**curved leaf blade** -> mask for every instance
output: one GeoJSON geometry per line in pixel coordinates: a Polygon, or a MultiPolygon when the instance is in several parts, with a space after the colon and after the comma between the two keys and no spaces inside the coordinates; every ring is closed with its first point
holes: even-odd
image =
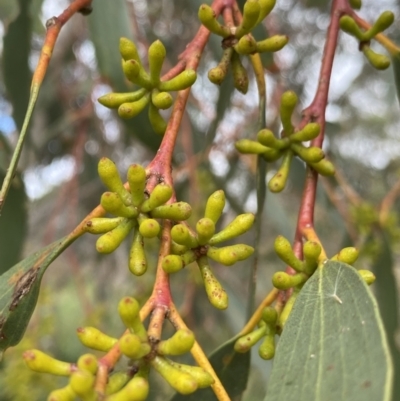
{"type": "Polygon", "coordinates": [[[287,322],[278,346],[265,401],[283,400],[288,401],[347,401],[389,401],[391,396],[393,370],[388,345],[376,302],[368,288],[354,268],[341,262],[328,261],[308,280],[299,295],[287,322]]]}

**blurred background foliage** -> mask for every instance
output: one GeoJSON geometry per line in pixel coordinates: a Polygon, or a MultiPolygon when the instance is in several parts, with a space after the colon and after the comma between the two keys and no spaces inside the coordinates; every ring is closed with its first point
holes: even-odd
{"type": "MultiPolygon", "coordinates": [[[[118,41],[122,35],[134,40],[143,56],[151,42],[160,37],[167,49],[165,71],[176,63],[178,57],[198,29],[197,11],[201,0],[93,0],[93,13],[86,17],[77,15],[63,28],[38,100],[26,145],[0,223],[0,274],[22,258],[69,232],[97,204],[104,189],[97,175],[97,163],[100,157],[107,156],[116,162],[123,176],[131,163],[149,164],[161,139],[152,132],[146,112],[127,122],[95,102],[98,97],[112,90],[121,91],[129,89],[121,71],[118,41]]],[[[320,181],[315,218],[317,231],[330,256],[341,247],[355,244],[362,252],[356,267],[373,268],[378,278],[375,288],[397,365],[400,361],[397,348],[398,340],[399,219],[400,201],[395,201],[389,214],[379,221],[380,202],[400,181],[400,119],[393,69],[378,73],[365,60],[354,37],[340,34],[326,116],[327,122],[325,149],[338,168],[338,178],[320,181]]],[[[0,366],[0,401],[45,400],[49,391],[63,383],[26,369],[20,355],[26,348],[38,348],[71,362],[86,351],[75,336],[75,328],[93,325],[116,337],[123,330],[115,308],[121,295],[132,295],[144,301],[151,293],[157,254],[157,240],[148,245],[149,271],[143,277],[132,277],[127,268],[127,242],[111,255],[98,255],[95,250],[96,237],[88,235],[81,239],[55,261],[45,276],[39,303],[22,344],[7,352],[0,366]]],[[[255,136],[257,97],[253,78],[247,96],[234,92],[229,78],[219,89],[207,80],[207,71],[219,61],[221,54],[219,39],[212,35],[200,66],[180,132],[174,158],[174,176],[178,199],[190,202],[194,210],[192,223],[201,215],[208,195],[220,187],[227,193],[228,203],[222,225],[243,211],[256,211],[255,157],[239,156],[233,147],[236,139],[255,136]]],[[[289,45],[273,56],[264,56],[268,90],[267,126],[278,132],[280,123],[278,116],[280,95],[287,89],[295,90],[301,101],[294,118],[299,122],[301,110],[311,102],[315,91],[329,17],[330,2],[323,0],[278,0],[275,9],[256,34],[262,37],[282,32],[290,37],[289,45]]],[[[3,177],[25,113],[31,77],[39,56],[45,32],[45,21],[68,6],[68,0],[0,0],[0,183],[3,177]]],[[[245,321],[249,262],[230,268],[214,266],[230,297],[230,306],[226,312],[215,311],[208,303],[198,272],[191,266],[171,279],[175,302],[205,350],[209,352],[239,331],[245,321]]],[[[304,164],[297,160],[293,163],[288,187],[281,194],[267,195],[256,298],[259,302],[271,287],[270,278],[273,272],[284,267],[273,252],[273,240],[280,233],[292,241],[305,174],[304,164]]],[[[262,399],[271,364],[254,355],[249,385],[243,400],[262,399]]],[[[398,17],[387,35],[400,43],[399,4],[396,0],[379,1],[364,0],[360,15],[372,22],[380,12],[390,8],[398,17]]],[[[149,400],[165,400],[172,391],[159,381],[149,400]]],[[[243,241],[250,243],[253,237],[251,232],[243,241]]],[[[271,166],[269,177],[278,166],[271,166]]],[[[385,51],[374,44],[376,51],[385,51]]]]}

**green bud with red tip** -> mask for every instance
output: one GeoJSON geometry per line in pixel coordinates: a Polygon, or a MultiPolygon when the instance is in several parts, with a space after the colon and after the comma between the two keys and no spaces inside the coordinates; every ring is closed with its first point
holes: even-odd
{"type": "Polygon", "coordinates": [[[85,223],[84,230],[87,232],[94,234],[102,234],[114,229],[115,228],[124,220],[123,217],[119,217],[115,218],[93,218],[89,220],[85,223]]]}
{"type": "Polygon", "coordinates": [[[147,218],[149,219],[144,219],[141,223],[139,227],[139,231],[143,238],[152,238],[157,237],[160,231],[161,230],[160,225],[156,220],[147,218]]]}
{"type": "Polygon", "coordinates": [[[322,249],[320,244],[314,241],[306,241],[304,245],[303,246],[304,268],[304,272],[309,275],[313,274],[317,267],[318,267],[319,261],[319,257],[321,253],[322,249]]]}
{"type": "Polygon", "coordinates": [[[141,322],[139,314],[140,308],[139,304],[137,300],[131,297],[125,297],[121,299],[118,305],[118,311],[121,318],[125,326],[129,329],[134,333],[139,336],[140,340],[145,343],[148,341],[147,333],[142,322],[141,322]]]}
{"type": "Polygon", "coordinates": [[[157,40],[151,44],[148,50],[148,55],[150,75],[150,81],[154,87],[158,86],[160,81],[160,77],[162,66],[166,56],[166,50],[164,46],[160,40],[157,40]]]}
{"type": "Polygon", "coordinates": [[[92,354],[85,354],[81,356],[80,356],[77,362],[77,366],[79,369],[87,371],[94,375],[96,374],[98,367],[98,362],[96,357],[92,354]]]}
{"type": "Polygon", "coordinates": [[[166,340],[162,340],[157,346],[157,353],[161,355],[181,355],[186,353],[190,351],[194,344],[195,340],[194,333],[186,329],[179,329],[173,336],[166,340]]]}
{"type": "Polygon", "coordinates": [[[52,375],[68,376],[72,373],[73,369],[73,365],[70,363],[60,361],[36,349],[32,349],[24,352],[23,357],[28,367],[32,370],[37,372],[54,374],[52,375]]]}
{"type": "Polygon", "coordinates": [[[166,184],[159,184],[154,187],[148,199],[143,202],[141,206],[141,212],[146,213],[151,211],[157,207],[162,205],[166,203],[171,197],[173,193],[173,190],[171,186],[166,184]]]}
{"type": "Polygon", "coordinates": [[[171,230],[171,236],[173,240],[174,241],[178,244],[183,245],[190,249],[199,247],[199,242],[197,238],[191,233],[186,225],[182,224],[178,224],[174,226],[173,226],[171,230]]]}
{"type": "Polygon", "coordinates": [[[121,39],[120,37],[119,47],[120,53],[122,57],[125,61],[133,59],[141,65],[141,62],[140,57],[135,44],[130,40],[124,37],[122,37],[121,39]]]}
{"type": "Polygon", "coordinates": [[[131,197],[133,206],[139,206],[143,202],[144,198],[144,193],[146,182],[146,172],[142,165],[134,164],[129,166],[127,174],[127,178],[130,186],[131,197]]]}
{"type": "Polygon", "coordinates": [[[89,348],[105,352],[109,351],[117,342],[117,339],[109,336],[94,327],[82,327],[77,329],[77,335],[82,344],[89,348]]]}
{"type": "Polygon", "coordinates": [[[129,358],[135,360],[140,359],[147,355],[151,352],[151,345],[146,342],[142,342],[138,335],[131,333],[125,333],[119,341],[119,346],[122,353],[129,358]]]}
{"type": "Polygon", "coordinates": [[[196,229],[199,245],[205,245],[211,238],[214,235],[215,231],[215,226],[214,222],[210,218],[204,217],[198,221],[196,225],[196,229]]]}
{"type": "Polygon", "coordinates": [[[242,214],[237,216],[231,223],[222,230],[214,235],[209,241],[209,245],[215,245],[220,243],[231,239],[241,235],[251,229],[255,219],[254,214],[250,213],[245,213],[247,214],[242,214]]]}

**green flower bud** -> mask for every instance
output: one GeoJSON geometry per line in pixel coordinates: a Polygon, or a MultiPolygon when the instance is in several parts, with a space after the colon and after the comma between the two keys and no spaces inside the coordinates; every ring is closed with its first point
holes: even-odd
{"type": "Polygon", "coordinates": [[[360,41],[364,41],[365,39],[364,33],[359,27],[353,18],[347,15],[345,15],[340,18],[340,28],[345,32],[355,37],[360,41]]]}
{"type": "Polygon", "coordinates": [[[126,93],[111,93],[101,96],[98,100],[99,103],[106,107],[111,108],[118,108],[121,104],[125,103],[129,103],[137,101],[143,97],[146,93],[146,89],[142,88],[134,92],[126,93]]]}
{"type": "Polygon", "coordinates": [[[267,360],[269,360],[273,358],[275,354],[275,331],[274,333],[268,334],[265,337],[259,349],[259,355],[262,359],[267,360]]]}
{"type": "Polygon", "coordinates": [[[285,272],[277,272],[273,275],[272,280],[274,287],[281,290],[286,290],[302,284],[308,279],[307,275],[303,273],[298,273],[294,275],[290,275],[285,272]]]}
{"type": "Polygon", "coordinates": [[[55,375],[65,376],[69,376],[73,370],[73,366],[71,363],[63,362],[53,358],[46,354],[36,349],[32,349],[27,351],[23,353],[23,358],[28,367],[32,370],[37,372],[44,373],[49,373],[55,375]]]}
{"type": "Polygon", "coordinates": [[[225,206],[225,195],[223,190],[219,190],[210,195],[207,201],[205,211],[205,217],[210,219],[216,224],[221,216],[223,212],[223,210],[225,206]]]}
{"type": "Polygon", "coordinates": [[[130,40],[124,37],[122,37],[121,39],[120,37],[119,47],[120,53],[123,59],[126,61],[133,59],[141,65],[141,62],[140,57],[135,44],[130,40]]]}
{"type": "Polygon", "coordinates": [[[153,105],[155,104],[150,103],[148,113],[149,120],[153,129],[156,134],[160,135],[164,135],[165,132],[167,127],[167,123],[161,115],[159,111],[156,106],[153,105]]]}
{"type": "Polygon", "coordinates": [[[261,155],[267,162],[273,162],[279,159],[282,155],[282,151],[275,149],[271,148],[267,148],[267,151],[261,155]]]}
{"type": "Polygon", "coordinates": [[[319,135],[320,131],[320,125],[317,123],[308,123],[303,129],[291,134],[289,138],[291,142],[302,142],[309,141],[314,139],[319,135]]]}
{"type": "Polygon", "coordinates": [[[260,5],[258,0],[247,0],[244,5],[243,12],[243,18],[241,24],[237,28],[235,34],[236,38],[240,38],[244,35],[249,33],[257,24],[261,9],[260,5]]]}
{"type": "Polygon", "coordinates": [[[167,81],[161,81],[158,86],[159,91],[179,91],[187,88],[193,85],[197,78],[197,75],[195,71],[191,69],[183,71],[179,74],[173,78],[167,81]]]}
{"type": "Polygon", "coordinates": [[[166,55],[166,50],[164,46],[160,40],[157,40],[151,44],[148,50],[148,55],[150,75],[150,79],[153,86],[157,86],[160,81],[160,75],[163,63],[165,59],[166,55]]]}
{"type": "Polygon", "coordinates": [[[147,261],[144,249],[143,237],[138,229],[135,229],[134,233],[133,240],[130,250],[129,261],[129,269],[134,275],[139,276],[143,275],[147,269],[147,261]]]}
{"type": "Polygon", "coordinates": [[[139,229],[139,231],[141,235],[145,238],[152,238],[157,237],[160,231],[160,225],[156,220],[152,219],[146,219],[140,224],[139,229]]]}
{"type": "Polygon", "coordinates": [[[122,62],[122,66],[124,74],[129,81],[137,85],[150,91],[154,88],[154,86],[151,81],[149,76],[143,68],[141,64],[135,60],[131,59],[122,62]]]}
{"type": "Polygon", "coordinates": [[[122,353],[129,358],[135,360],[140,359],[147,355],[151,352],[151,345],[146,342],[141,342],[140,338],[136,334],[128,333],[123,335],[119,342],[119,346],[122,353]]]}
{"type": "Polygon", "coordinates": [[[73,401],[77,398],[75,393],[72,389],[70,385],[65,386],[65,387],[52,391],[49,395],[47,399],[47,401],[73,401]]]}
{"type": "Polygon", "coordinates": [[[107,397],[107,401],[144,401],[148,397],[149,389],[149,385],[148,380],[142,377],[138,377],[137,375],[128,382],[126,386],[119,391],[107,397]]]}
{"type": "Polygon", "coordinates": [[[98,366],[98,362],[96,357],[92,354],[85,354],[81,356],[80,356],[77,362],[77,365],[79,369],[87,371],[94,375],[96,374],[98,366]]]}
{"type": "Polygon", "coordinates": [[[231,36],[231,33],[229,28],[220,24],[217,19],[217,17],[213,9],[209,5],[203,4],[199,7],[198,16],[201,22],[207,29],[213,33],[225,38],[231,36]]]}
{"type": "Polygon", "coordinates": [[[313,274],[317,267],[318,267],[319,259],[322,249],[320,244],[314,241],[308,241],[303,245],[304,267],[304,272],[309,275],[313,274]]]}
{"type": "Polygon", "coordinates": [[[300,293],[300,289],[296,288],[295,287],[292,293],[292,294],[286,303],[278,319],[277,325],[280,331],[281,333],[287,320],[293,307],[299,293],[300,293]]]}
{"type": "Polygon", "coordinates": [[[166,358],[169,364],[178,369],[182,371],[190,374],[196,381],[198,385],[198,388],[204,388],[208,387],[215,382],[212,376],[206,371],[202,368],[198,366],[194,366],[177,363],[167,358],[166,358]]]}
{"type": "Polygon", "coordinates": [[[278,316],[278,314],[275,308],[271,306],[268,306],[264,308],[262,314],[262,319],[267,325],[268,326],[274,326],[276,323],[278,316]]]}
{"type": "Polygon", "coordinates": [[[264,154],[268,149],[268,148],[255,141],[247,139],[241,139],[235,143],[235,147],[240,153],[247,154],[264,154]]]}
{"type": "Polygon", "coordinates": [[[244,67],[241,62],[240,57],[237,52],[233,52],[231,60],[232,70],[235,88],[240,92],[244,94],[246,94],[248,90],[249,82],[249,81],[246,69],[244,67]]]}
{"type": "Polygon", "coordinates": [[[107,158],[103,156],[100,160],[98,164],[98,173],[100,178],[104,184],[110,191],[115,192],[119,195],[125,205],[130,205],[131,201],[130,195],[128,191],[124,187],[117,168],[114,162],[107,158]]]}
{"type": "Polygon", "coordinates": [[[378,34],[382,32],[388,28],[393,24],[395,18],[393,13],[390,11],[384,11],[378,18],[373,25],[369,30],[365,32],[364,36],[364,40],[370,40],[376,36],[378,34]]]}
{"type": "Polygon", "coordinates": [[[289,40],[288,36],[284,35],[275,35],[271,37],[263,40],[256,43],[256,50],[258,53],[267,52],[275,52],[280,50],[287,44],[289,40]]]}
{"type": "Polygon", "coordinates": [[[168,255],[163,258],[162,265],[162,267],[164,271],[170,274],[178,272],[180,270],[184,267],[183,262],[181,256],[177,255],[168,255]]]}
{"type": "Polygon", "coordinates": [[[154,106],[158,109],[166,109],[170,108],[173,102],[173,99],[169,92],[159,92],[155,90],[153,90],[152,95],[152,102],[154,106]]]}
{"type": "Polygon", "coordinates": [[[138,101],[129,103],[123,103],[118,109],[118,113],[121,118],[123,118],[127,119],[135,117],[137,115],[146,107],[150,100],[150,94],[148,93],[140,99],[138,101]]]}
{"type": "Polygon", "coordinates": [[[228,48],[224,50],[222,58],[220,62],[217,67],[211,69],[208,73],[208,77],[211,82],[217,85],[221,85],[226,76],[228,70],[230,65],[232,56],[234,52],[232,48],[228,48]]]}
{"type": "Polygon", "coordinates": [[[263,337],[265,336],[267,328],[266,325],[260,327],[252,332],[239,338],[235,343],[234,348],[236,352],[243,353],[248,352],[251,348],[253,346],[263,337]]]}
{"type": "Polygon", "coordinates": [[[282,163],[279,169],[276,174],[272,177],[268,183],[268,187],[270,191],[275,193],[280,192],[284,189],[289,175],[291,161],[293,156],[293,152],[289,149],[289,150],[285,151],[283,158],[282,163]]]}
{"type": "Polygon", "coordinates": [[[310,166],[316,171],[320,174],[324,176],[330,176],[335,174],[335,170],[334,166],[331,162],[324,158],[320,162],[316,163],[309,163],[310,166]]]}
{"type": "Polygon", "coordinates": [[[390,58],[384,55],[375,52],[367,45],[362,46],[362,50],[364,54],[370,63],[373,67],[379,70],[383,70],[387,69],[390,65],[390,58]]]}
{"type": "Polygon", "coordinates": [[[298,98],[295,92],[291,91],[287,91],[283,93],[281,98],[280,111],[280,115],[284,131],[287,136],[291,135],[293,132],[293,127],[291,122],[291,118],[296,105],[298,101],[298,98]]]}
{"type": "Polygon", "coordinates": [[[298,259],[295,255],[293,251],[292,247],[290,243],[286,238],[282,236],[278,236],[275,240],[274,247],[275,251],[281,260],[282,260],[288,265],[294,269],[298,272],[302,272],[304,269],[303,262],[298,259]]]}
{"type": "Polygon", "coordinates": [[[296,143],[292,143],[291,148],[296,154],[298,156],[307,163],[317,163],[322,160],[325,156],[325,155],[322,149],[318,147],[314,147],[312,146],[307,148],[300,144],[296,143]]]}
{"type": "Polygon", "coordinates": [[[105,233],[115,228],[123,221],[123,217],[118,217],[116,218],[93,218],[89,220],[85,223],[85,228],[84,226],[85,231],[94,234],[100,234],[105,233]]]}
{"type": "Polygon", "coordinates": [[[188,203],[184,202],[177,202],[168,205],[164,205],[157,207],[150,212],[151,216],[155,218],[166,219],[177,221],[182,221],[188,219],[190,216],[192,211],[191,207],[188,203]]]}
{"type": "Polygon", "coordinates": [[[157,346],[157,353],[161,355],[182,355],[189,352],[193,346],[195,342],[195,338],[193,332],[186,329],[179,329],[173,336],[166,340],[162,340],[157,346]]]}
{"type": "Polygon", "coordinates": [[[189,250],[188,247],[179,244],[174,241],[171,241],[171,246],[170,250],[171,254],[177,255],[181,255],[185,253],[185,252],[189,250]]]}
{"type": "Polygon", "coordinates": [[[359,252],[356,248],[352,247],[347,247],[342,249],[339,253],[332,257],[331,260],[336,260],[351,265],[355,263],[358,258],[359,254],[359,252]]]}
{"type": "Polygon", "coordinates": [[[209,300],[212,305],[218,309],[222,310],[228,308],[228,296],[226,292],[221,285],[212,272],[208,263],[208,260],[206,256],[201,256],[197,261],[199,267],[201,272],[206,292],[209,300]]]}
{"type": "Polygon", "coordinates": [[[195,248],[197,248],[199,245],[198,239],[191,233],[186,225],[182,224],[178,224],[174,226],[173,226],[171,230],[171,236],[173,240],[174,241],[178,244],[183,245],[190,249],[195,248]]]}
{"type": "Polygon", "coordinates": [[[257,43],[253,36],[249,34],[242,37],[240,39],[236,45],[235,44],[234,48],[238,54],[246,55],[253,54],[257,52],[257,43]]]}
{"type": "MultiPolygon", "coordinates": [[[[132,218],[137,216],[138,214],[137,210],[132,206],[126,206],[123,202],[121,198],[117,193],[113,192],[106,192],[102,194],[100,202],[101,205],[107,212],[120,217],[132,218]]],[[[102,225],[105,226],[105,224],[102,225]]]]}
{"type": "Polygon", "coordinates": [[[99,237],[96,243],[96,248],[99,253],[107,254],[112,252],[119,247],[122,242],[128,235],[131,230],[135,225],[136,221],[132,219],[124,219],[116,228],[106,233],[99,237]]]}
{"type": "Polygon", "coordinates": [[[131,196],[132,200],[132,204],[137,207],[143,202],[144,197],[144,193],[146,182],[146,170],[140,165],[134,164],[128,167],[127,177],[130,187],[131,196]]]}
{"type": "Polygon", "coordinates": [[[254,250],[252,247],[244,244],[235,244],[237,245],[228,246],[221,248],[210,247],[207,252],[207,256],[220,263],[228,266],[232,265],[238,261],[241,261],[246,259],[253,254],[254,250]]]}
{"type": "Polygon", "coordinates": [[[215,225],[213,221],[209,218],[206,218],[206,217],[199,220],[196,225],[196,229],[198,238],[198,241],[200,245],[205,245],[215,233],[215,225]]]}
{"type": "MultiPolygon", "coordinates": [[[[126,384],[129,381],[130,377],[126,372],[119,371],[114,373],[108,377],[108,380],[105,392],[106,395],[110,395],[115,393],[122,389],[126,384]]],[[[107,400],[109,399],[108,397],[107,400]]]]}
{"type": "Polygon", "coordinates": [[[374,283],[376,279],[376,277],[371,271],[367,270],[358,270],[358,272],[364,281],[367,285],[370,285],[374,283]]]}
{"type": "Polygon", "coordinates": [[[125,326],[138,336],[143,343],[148,341],[147,333],[140,319],[139,313],[140,309],[139,303],[136,299],[129,297],[125,297],[121,299],[118,305],[118,311],[121,318],[125,326]]]}
{"type": "Polygon", "coordinates": [[[105,352],[109,351],[117,342],[118,340],[114,338],[107,335],[96,328],[92,327],[85,327],[83,328],[81,327],[77,329],[77,335],[82,344],[89,348],[105,352]]]}
{"type": "Polygon", "coordinates": [[[279,150],[282,150],[288,147],[291,141],[287,138],[277,139],[274,135],[272,131],[267,129],[262,129],[264,130],[259,131],[257,135],[257,138],[258,142],[267,147],[279,150]]]}
{"type": "Polygon", "coordinates": [[[257,25],[264,20],[265,17],[270,14],[270,13],[275,6],[276,2],[276,0],[259,0],[260,7],[260,11],[257,23],[256,25],[257,25]]]}
{"type": "Polygon", "coordinates": [[[94,401],[98,398],[94,390],[95,377],[90,373],[86,371],[77,371],[72,374],[70,380],[70,385],[72,389],[77,395],[79,397],[84,401],[94,401]]]}
{"type": "Polygon", "coordinates": [[[171,197],[173,193],[173,188],[166,184],[159,184],[155,186],[148,199],[142,203],[141,210],[144,214],[145,213],[149,212],[157,207],[162,205],[166,203],[171,197]]]}
{"type": "Polygon", "coordinates": [[[215,245],[239,236],[248,231],[253,226],[255,216],[251,213],[247,213],[239,215],[229,224],[224,229],[217,233],[210,239],[209,244],[211,245],[215,245]]]}
{"type": "Polygon", "coordinates": [[[349,3],[352,8],[356,10],[359,10],[361,8],[362,4],[362,0],[349,0],[349,3]]]}

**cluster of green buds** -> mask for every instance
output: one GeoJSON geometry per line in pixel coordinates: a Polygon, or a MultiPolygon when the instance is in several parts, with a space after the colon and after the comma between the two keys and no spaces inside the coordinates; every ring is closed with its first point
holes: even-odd
{"type": "Polygon", "coordinates": [[[360,49],[373,67],[379,70],[387,69],[390,65],[390,58],[385,55],[379,54],[373,51],[370,46],[370,41],[378,34],[382,32],[392,25],[394,21],[394,14],[390,11],[384,11],[377,19],[370,29],[365,31],[360,28],[355,20],[350,15],[345,15],[340,18],[340,28],[345,32],[355,37],[360,43],[360,49]]]}
{"type": "Polygon", "coordinates": [[[264,308],[261,319],[258,323],[258,327],[250,333],[239,338],[236,342],[234,346],[235,351],[241,353],[247,352],[258,342],[262,339],[263,340],[259,348],[259,354],[262,359],[269,360],[273,358],[275,354],[275,344],[276,326],[278,317],[278,313],[274,307],[269,306],[264,308]]]}
{"type": "Polygon", "coordinates": [[[144,250],[144,238],[154,238],[160,234],[160,223],[155,219],[167,219],[175,221],[183,221],[191,216],[191,206],[184,202],[177,202],[166,204],[174,194],[171,186],[161,183],[155,186],[149,196],[145,195],[146,177],[146,171],[141,165],[133,164],[128,168],[127,177],[130,190],[125,189],[116,166],[109,158],[102,158],[98,165],[98,172],[102,181],[110,191],[102,194],[100,203],[105,210],[116,217],[110,218],[93,218],[87,221],[85,227],[86,231],[93,234],[104,234],[97,239],[96,247],[98,252],[106,254],[113,252],[122,242],[132,230],[134,231],[129,260],[129,270],[136,275],[143,275],[148,267],[144,250]]]}
{"type": "Polygon", "coordinates": [[[182,90],[191,86],[196,80],[197,76],[195,71],[191,69],[185,70],[169,80],[165,81],[161,80],[160,76],[162,68],[166,55],[166,50],[162,42],[158,40],[152,43],[148,50],[148,56],[149,72],[146,72],[144,68],[135,44],[127,38],[120,38],[120,51],[122,58],[122,65],[123,71],[127,79],[141,88],[131,93],[110,93],[103,96],[98,99],[101,104],[109,108],[117,108],[120,117],[128,119],[133,117],[140,113],[149,104],[149,120],[155,132],[159,134],[164,134],[167,124],[161,115],[159,110],[169,109],[173,103],[173,98],[169,92],[182,90]]]}
{"type": "MultiPolygon", "coordinates": [[[[189,353],[195,341],[194,335],[191,331],[182,329],[176,331],[174,335],[166,340],[156,341],[149,337],[139,315],[139,304],[135,298],[125,297],[119,303],[118,310],[121,318],[127,330],[120,339],[113,338],[93,327],[78,328],[77,332],[79,340],[87,347],[97,351],[107,352],[116,345],[122,354],[130,360],[127,369],[115,372],[109,375],[105,393],[104,401],[141,401],[147,398],[149,390],[148,376],[151,369],[156,371],[177,391],[183,394],[190,394],[198,389],[210,386],[214,381],[211,375],[200,367],[182,364],[171,360],[166,356],[176,356],[189,353]]],[[[48,401],[73,401],[77,397],[84,401],[94,401],[98,399],[95,387],[96,375],[98,371],[99,362],[96,356],[92,354],[81,355],[76,364],[57,360],[37,350],[31,350],[24,353],[24,358],[29,368],[38,372],[64,376],[69,376],[69,383],[64,387],[54,391],[48,396],[48,401]]]]}
{"type": "Polygon", "coordinates": [[[275,161],[282,157],[282,162],[280,167],[276,173],[270,180],[268,184],[269,189],[273,192],[279,192],[284,189],[288,178],[292,157],[297,156],[320,174],[323,175],[333,175],[335,171],[332,163],[325,158],[325,154],[321,148],[312,146],[306,147],[301,143],[315,139],[320,134],[320,127],[318,123],[311,122],[307,124],[300,130],[296,131],[291,120],[293,112],[298,101],[297,95],[292,91],[287,91],[282,95],[280,107],[280,117],[282,122],[283,130],[281,134],[281,138],[276,138],[272,131],[263,129],[257,133],[257,141],[247,139],[243,139],[236,142],[235,146],[238,151],[244,154],[258,154],[269,162],[275,161]]]}
{"type": "Polygon", "coordinates": [[[205,4],[201,4],[198,14],[199,19],[207,29],[223,38],[222,45],[224,49],[223,55],[221,60],[217,67],[211,69],[208,74],[209,80],[215,84],[220,85],[225,78],[230,65],[231,66],[233,74],[235,88],[245,94],[248,89],[249,80],[246,70],[242,64],[240,56],[264,52],[275,52],[282,49],[288,43],[288,37],[284,35],[276,35],[261,41],[256,41],[250,32],[255,27],[262,22],[267,15],[271,12],[275,5],[276,0],[247,0],[244,5],[243,12],[243,18],[240,24],[234,27],[229,27],[220,23],[213,9],[209,6],[205,4]]]}
{"type": "Polygon", "coordinates": [[[230,240],[237,237],[246,232],[250,229],[254,221],[254,215],[250,213],[238,215],[233,221],[220,231],[215,234],[215,226],[222,214],[225,204],[225,196],[224,191],[220,190],[213,193],[207,200],[204,217],[197,221],[195,232],[190,229],[186,224],[181,223],[174,226],[171,231],[172,244],[171,247],[171,254],[164,257],[162,264],[163,269],[170,274],[180,270],[185,266],[196,261],[199,267],[202,277],[208,298],[212,305],[219,309],[226,309],[228,306],[228,298],[227,294],[211,270],[208,257],[223,265],[230,266],[249,257],[254,251],[253,247],[243,244],[238,244],[222,247],[215,246],[222,242],[230,240]]]}

